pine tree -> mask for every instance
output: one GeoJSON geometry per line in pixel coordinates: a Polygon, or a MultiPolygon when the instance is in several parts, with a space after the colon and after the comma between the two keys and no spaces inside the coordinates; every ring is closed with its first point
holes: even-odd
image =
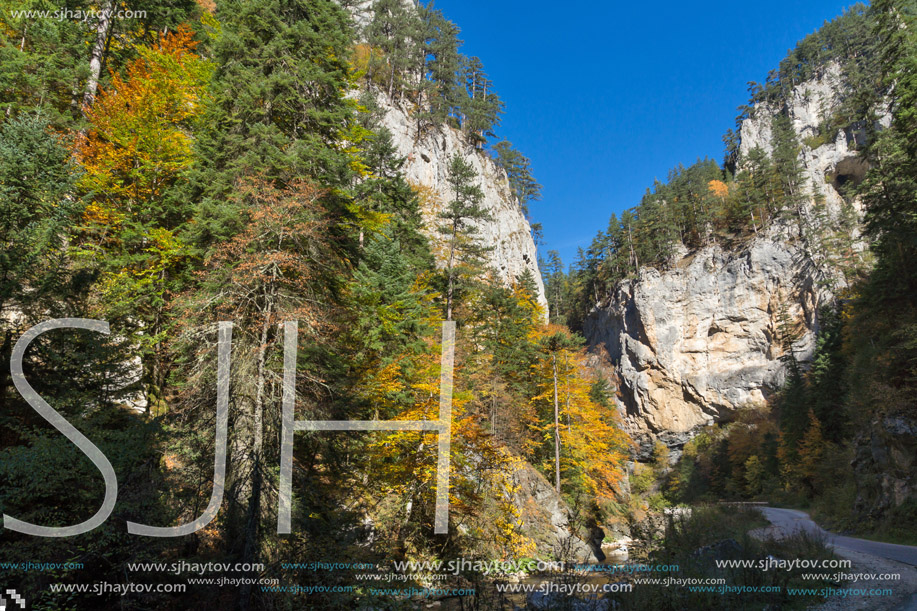
{"type": "Polygon", "coordinates": [[[385,73],[382,79],[385,84],[387,94],[390,99],[400,99],[404,97],[405,89],[414,85],[414,70],[417,54],[421,52],[422,40],[420,40],[421,22],[418,12],[411,7],[406,6],[402,0],[377,0],[373,5],[373,17],[367,32],[367,39],[372,52],[379,51],[383,55],[375,63],[371,61],[368,77],[371,83],[377,64],[382,64],[385,73]]]}
{"type": "Polygon", "coordinates": [[[878,133],[865,153],[873,166],[860,190],[866,207],[866,231],[874,240],[872,247],[878,258],[874,279],[884,298],[891,300],[917,293],[917,276],[911,263],[917,250],[914,245],[917,227],[913,210],[917,195],[917,148],[912,140],[917,133],[917,81],[914,77],[913,67],[917,61],[917,35],[913,32],[917,19],[909,3],[890,0],[876,2],[873,8],[881,16],[875,32],[881,37],[882,73],[885,87],[894,92],[894,100],[890,109],[893,117],[891,127],[878,133]]]}
{"type": "Polygon", "coordinates": [[[0,125],[0,315],[2,319],[0,343],[0,402],[5,403],[10,382],[9,362],[14,336],[22,322],[36,322],[50,311],[57,311],[60,303],[74,300],[82,291],[78,285],[69,283],[72,273],[64,256],[65,240],[69,228],[77,223],[85,203],[74,196],[79,171],[72,159],[67,142],[52,134],[46,118],[40,115],[36,117],[16,117],[0,125]]]}
{"type": "Polygon", "coordinates": [[[453,198],[438,216],[442,222],[438,227],[438,232],[446,238],[448,255],[445,268],[446,280],[446,320],[452,320],[454,300],[457,285],[474,270],[480,267],[483,256],[490,248],[481,244],[478,235],[477,223],[491,220],[490,214],[482,205],[484,194],[476,182],[477,175],[474,169],[460,154],[456,154],[451,161],[449,168],[448,181],[453,198]]]}
{"type": "Polygon", "coordinates": [[[502,140],[491,147],[496,154],[496,162],[507,172],[507,176],[514,194],[522,207],[524,214],[528,215],[528,204],[533,201],[540,200],[542,186],[535,181],[532,173],[530,160],[513,148],[512,144],[508,141],[502,140]]]}
{"type": "Polygon", "coordinates": [[[449,117],[453,119],[457,127],[461,126],[460,109],[466,104],[467,92],[464,83],[460,81],[463,65],[463,58],[459,52],[462,42],[458,37],[461,31],[455,24],[445,18],[440,11],[429,8],[423,8],[421,13],[426,25],[425,47],[426,51],[425,55],[430,58],[427,63],[427,68],[432,85],[432,95],[428,102],[428,117],[435,124],[444,123],[449,117]]]}
{"type": "Polygon", "coordinates": [[[802,206],[807,196],[804,183],[803,168],[799,160],[800,146],[789,116],[785,113],[780,113],[772,119],[772,134],[773,160],[776,171],[781,181],[783,193],[783,204],[780,208],[788,208],[794,212],[801,229],[805,226],[806,222],[802,206]]]}
{"type": "MultiPolygon", "coordinates": [[[[268,434],[279,429],[283,360],[276,357],[284,343],[283,321],[298,320],[300,341],[308,346],[307,354],[318,355],[335,328],[335,318],[329,308],[342,279],[342,260],[331,241],[328,211],[322,206],[324,191],[302,180],[281,191],[264,180],[239,184],[240,194],[245,198],[244,229],[232,239],[223,242],[207,260],[200,286],[193,287],[179,305],[183,315],[176,334],[176,351],[192,338],[199,338],[214,319],[234,321],[232,387],[250,389],[233,418],[227,478],[226,553],[247,563],[256,562],[265,554],[265,538],[269,532],[266,517],[276,505],[276,472],[270,467],[279,463],[279,447],[269,442],[268,434]]],[[[190,385],[181,399],[180,410],[186,411],[214,405],[212,386],[190,385]]],[[[185,358],[182,376],[189,380],[208,375],[213,367],[213,359],[185,358]]],[[[313,396],[322,385],[311,375],[299,375],[297,393],[301,396],[313,396]]],[[[241,589],[239,606],[246,606],[252,594],[251,589],[241,589]]]]}
{"type": "Polygon", "coordinates": [[[557,250],[552,250],[548,253],[548,261],[539,266],[542,270],[546,294],[549,301],[549,315],[553,324],[563,324],[565,307],[566,278],[563,263],[557,250]]]}
{"type": "Polygon", "coordinates": [[[473,56],[464,63],[465,86],[467,97],[463,110],[464,119],[463,126],[465,130],[471,137],[476,146],[483,146],[488,137],[494,137],[493,130],[499,123],[504,105],[494,90],[493,84],[488,77],[479,58],[473,56]]]}
{"type": "Polygon", "coordinates": [[[636,220],[634,214],[629,210],[625,210],[621,215],[620,222],[623,233],[624,247],[628,257],[629,273],[635,274],[639,271],[640,263],[637,253],[637,243],[635,239],[635,231],[636,220]]]}
{"type": "Polygon", "coordinates": [[[198,203],[189,239],[204,251],[241,230],[241,202],[234,188],[238,181],[258,175],[280,187],[304,176],[335,189],[334,212],[349,217],[347,188],[351,182],[352,158],[336,143],[354,127],[355,102],[344,98],[352,83],[348,58],[353,38],[347,13],[332,0],[231,0],[218,6],[222,29],[214,45],[215,73],[211,83],[211,102],[206,106],[195,143],[195,154],[199,162],[190,174],[192,187],[186,197],[198,203]]]}

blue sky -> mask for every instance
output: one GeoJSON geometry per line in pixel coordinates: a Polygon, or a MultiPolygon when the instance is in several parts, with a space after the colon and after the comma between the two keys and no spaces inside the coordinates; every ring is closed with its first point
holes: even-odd
{"type": "Polygon", "coordinates": [[[533,220],[543,223],[545,244],[538,248],[542,254],[556,248],[568,266],[573,260],[578,246],[586,247],[597,231],[606,227],[610,214],[636,205],[655,177],[664,180],[669,169],[681,162],[686,165],[706,156],[722,161],[722,135],[733,126],[738,106],[747,101],[747,81],[763,81],[796,42],[853,3],[834,0],[744,2],[604,2],[528,0],[438,0],[435,5],[462,29],[463,53],[479,56],[507,107],[498,133],[531,158],[536,178],[544,186],[543,201],[531,204],[533,220]]]}

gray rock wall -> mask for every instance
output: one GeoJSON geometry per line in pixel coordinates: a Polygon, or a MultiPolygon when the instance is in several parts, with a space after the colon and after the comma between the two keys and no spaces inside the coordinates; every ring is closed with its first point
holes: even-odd
{"type": "Polygon", "coordinates": [[[696,428],[726,419],[734,410],[761,404],[785,382],[783,351],[779,339],[782,319],[792,320],[800,337],[793,345],[794,356],[803,362],[811,358],[814,348],[818,304],[828,297],[811,277],[807,258],[799,246],[789,245],[771,237],[760,237],[739,253],[726,252],[717,246],[707,247],[682,260],[676,268],[665,272],[644,268],[638,279],[621,283],[607,306],[597,309],[586,321],[584,332],[592,346],[603,349],[614,363],[618,380],[618,395],[629,431],[645,445],[657,437],[673,447],[682,445],[696,428]]]}
{"type": "MultiPolygon", "coordinates": [[[[835,287],[843,287],[843,278],[814,250],[801,233],[800,226],[835,222],[845,205],[842,182],[861,179],[865,169],[856,154],[856,129],[842,129],[821,138],[823,143],[815,148],[807,146],[840,102],[843,85],[836,66],[830,66],[822,78],[799,85],[791,95],[786,109],[802,145],[800,156],[810,195],[802,223],[775,222],[738,250],[726,251],[716,244],[688,253],[665,271],[643,268],[636,279],[622,282],[585,320],[584,332],[592,349],[610,358],[617,378],[619,404],[629,431],[640,442],[641,454],[646,457],[657,439],[676,449],[685,443],[699,427],[729,419],[735,410],[762,403],[785,382],[785,371],[779,331],[783,319],[789,319],[799,336],[793,347],[794,356],[804,363],[813,355],[820,305],[832,298],[823,280],[831,278],[835,287]],[[815,215],[815,205],[825,205],[828,215],[815,215]]],[[[771,153],[771,122],[778,109],[761,106],[741,126],[740,162],[755,146],[771,153]]],[[[850,202],[858,212],[859,202],[850,202]]]]}
{"type": "Polygon", "coordinates": [[[376,93],[378,103],[385,112],[382,124],[391,132],[399,154],[407,159],[404,170],[408,182],[431,189],[433,197],[422,209],[426,232],[435,246],[440,237],[434,230],[438,223],[436,216],[453,197],[447,182],[449,164],[454,155],[459,154],[474,168],[484,195],[483,205],[490,213],[493,220],[477,225],[482,243],[493,248],[489,254],[489,264],[499,280],[509,285],[526,270],[532,272],[536,283],[539,301],[546,313],[547,305],[531,227],[511,190],[505,171],[496,165],[488,154],[469,145],[462,131],[445,126],[418,135],[416,121],[402,108],[388,101],[383,93],[376,93]]]}

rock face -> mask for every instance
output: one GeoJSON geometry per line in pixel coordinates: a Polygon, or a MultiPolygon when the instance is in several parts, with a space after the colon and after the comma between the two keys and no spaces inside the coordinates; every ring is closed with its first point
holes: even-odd
{"type": "MultiPolygon", "coordinates": [[[[608,354],[616,371],[619,405],[630,433],[638,440],[643,458],[657,439],[678,450],[698,427],[729,419],[734,410],[762,403],[785,382],[782,337],[793,336],[792,353],[803,364],[813,355],[820,305],[831,297],[821,281],[830,276],[838,287],[844,282],[813,250],[796,223],[775,222],[738,250],[726,251],[715,244],[684,255],[669,270],[641,269],[637,279],[622,282],[584,321],[585,336],[594,350],[608,354]],[[781,329],[794,331],[781,336],[781,329]]],[[[839,103],[842,84],[837,66],[830,66],[821,78],[802,84],[791,94],[787,109],[802,147],[800,157],[812,197],[803,210],[806,224],[833,222],[845,208],[844,185],[861,180],[866,170],[855,150],[861,133],[853,127],[821,136],[819,130],[839,103]],[[827,214],[818,218],[814,213],[816,199],[823,201],[827,214]]],[[[777,110],[761,106],[741,126],[740,160],[757,146],[771,153],[771,122],[777,110]]],[[[855,212],[859,209],[857,201],[850,201],[855,212]]]]}
{"type": "Polygon", "coordinates": [[[524,532],[535,543],[539,556],[545,558],[551,557],[584,563],[598,562],[596,551],[571,531],[572,519],[571,511],[549,482],[532,466],[521,461],[513,472],[513,480],[517,488],[514,502],[519,509],[524,532]]]}
{"type": "Polygon", "coordinates": [[[856,509],[863,515],[878,516],[917,497],[917,483],[914,475],[917,470],[917,422],[911,417],[903,415],[878,417],[857,436],[856,443],[856,454],[853,464],[857,474],[858,493],[856,509]]]}
{"type": "MultiPolygon", "coordinates": [[[[821,77],[801,84],[790,94],[787,105],[787,112],[802,146],[800,160],[811,190],[823,198],[830,212],[838,214],[844,202],[843,194],[850,185],[860,183],[868,168],[856,151],[865,143],[866,134],[863,126],[851,125],[831,133],[822,133],[823,127],[837,110],[845,93],[845,87],[838,64],[831,63],[821,77]]],[[[745,158],[752,149],[760,148],[770,155],[773,149],[771,123],[779,109],[760,104],[741,127],[740,158],[745,158]]],[[[885,115],[878,120],[881,125],[889,126],[891,116],[885,115]]],[[[858,201],[852,200],[853,204],[858,207],[858,201]]]]}
{"type": "MultiPolygon", "coordinates": [[[[505,171],[498,167],[486,153],[471,146],[461,131],[444,125],[419,134],[417,122],[406,109],[388,99],[384,92],[374,91],[374,96],[383,113],[382,126],[390,131],[399,154],[407,159],[403,169],[407,180],[414,185],[426,188],[432,196],[425,204],[422,211],[427,235],[434,244],[439,237],[436,232],[437,214],[452,197],[447,181],[449,162],[458,153],[474,168],[484,195],[483,207],[491,214],[492,221],[477,225],[482,243],[493,248],[489,255],[489,263],[499,280],[509,285],[526,269],[533,274],[537,286],[538,300],[547,315],[547,306],[532,229],[510,187],[505,171]]],[[[359,37],[372,20],[373,0],[354,0],[347,3],[359,37]]],[[[401,0],[407,10],[414,10],[416,4],[411,0],[401,0]]]]}
{"type": "Polygon", "coordinates": [[[586,320],[584,332],[592,346],[603,348],[616,366],[620,401],[628,428],[641,444],[644,454],[651,450],[654,438],[675,447],[685,444],[694,429],[728,418],[733,409],[764,403],[768,395],[781,387],[785,378],[780,332],[787,319],[799,336],[792,348],[797,360],[808,361],[814,350],[814,330],[817,325],[817,306],[825,297],[809,272],[811,266],[801,248],[770,237],[760,237],[738,253],[726,252],[715,246],[698,251],[667,272],[644,268],[637,280],[621,282],[607,307],[599,308],[586,320]]]}
{"type": "Polygon", "coordinates": [[[426,188],[430,196],[424,204],[422,212],[427,233],[434,245],[439,238],[435,231],[438,221],[436,216],[453,197],[447,182],[449,164],[454,155],[459,154],[473,167],[478,177],[478,183],[484,194],[483,206],[490,214],[493,220],[478,224],[479,236],[484,244],[492,248],[489,254],[489,263],[498,279],[509,285],[526,270],[532,272],[537,288],[539,301],[546,313],[547,307],[543,284],[537,261],[537,253],[530,225],[511,190],[505,171],[498,167],[486,153],[469,145],[461,131],[447,126],[442,126],[418,136],[417,123],[405,110],[386,100],[384,94],[377,92],[377,102],[384,111],[382,125],[389,130],[400,155],[407,159],[403,169],[408,181],[414,185],[426,188]]]}

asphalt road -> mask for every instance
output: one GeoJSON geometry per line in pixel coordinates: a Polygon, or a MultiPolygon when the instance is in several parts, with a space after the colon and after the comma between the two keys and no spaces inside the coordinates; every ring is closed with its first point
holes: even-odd
{"type": "Polygon", "coordinates": [[[828,543],[836,547],[843,548],[884,558],[911,565],[917,567],[917,547],[877,542],[868,540],[842,536],[826,531],[812,521],[806,513],[797,510],[767,507],[760,507],[766,518],[775,526],[788,534],[800,530],[811,533],[818,533],[824,535],[828,543]]]}

